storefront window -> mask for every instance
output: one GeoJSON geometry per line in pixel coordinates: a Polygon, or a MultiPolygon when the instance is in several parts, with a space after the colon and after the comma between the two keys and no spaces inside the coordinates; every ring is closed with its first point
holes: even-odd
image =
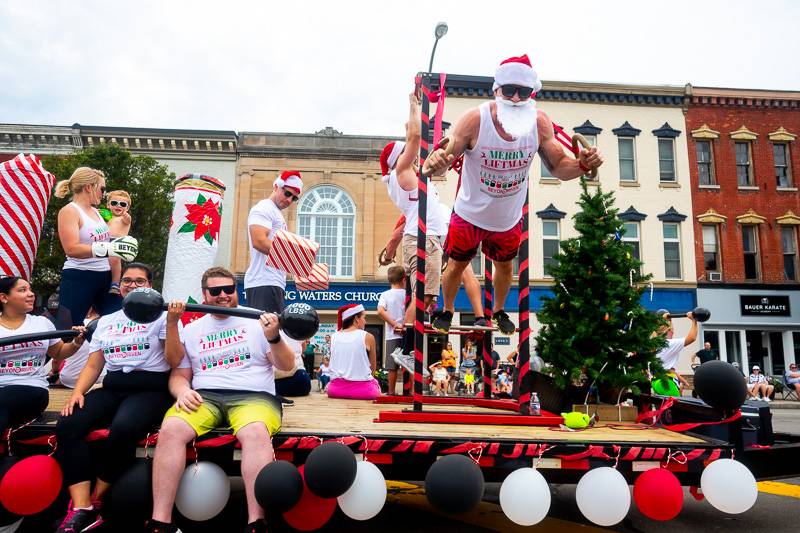
{"type": "Polygon", "coordinates": [[[740,369],[743,369],[742,364],[742,355],[740,337],[739,331],[725,331],[726,347],[726,352],[727,360],[729,363],[738,362],[740,369]]]}

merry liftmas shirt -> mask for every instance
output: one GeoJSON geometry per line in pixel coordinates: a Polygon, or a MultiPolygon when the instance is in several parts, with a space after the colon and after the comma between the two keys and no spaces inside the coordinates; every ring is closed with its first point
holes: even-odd
{"type": "Polygon", "coordinates": [[[211,315],[206,315],[184,327],[181,337],[186,354],[179,368],[191,368],[193,373],[192,388],[196,390],[205,389],[253,391],[275,394],[274,371],[272,363],[267,354],[271,351],[258,320],[236,317],[216,318],[211,315]]]}
{"type": "Polygon", "coordinates": [[[108,372],[122,371],[127,373],[135,370],[157,372],[165,372],[171,369],[165,358],[162,342],[166,339],[166,311],[155,321],[149,324],[139,323],[130,320],[121,310],[100,318],[90,346],[90,353],[101,351],[105,360],[105,367],[108,372]]]}
{"type": "MultiPolygon", "coordinates": [[[[32,386],[48,388],[45,366],[47,352],[50,347],[58,343],[61,339],[55,339],[26,342],[0,347],[0,386],[17,385],[32,386]]],[[[0,325],[0,337],[6,337],[51,331],[55,331],[54,325],[44,317],[28,315],[22,325],[14,330],[8,329],[0,325]]]]}
{"type": "Polygon", "coordinates": [[[474,148],[465,151],[461,182],[454,207],[455,213],[468,222],[477,227],[494,232],[504,232],[514,227],[521,220],[528,184],[528,174],[532,160],[538,149],[538,131],[536,123],[530,133],[512,141],[505,141],[497,131],[491,116],[490,101],[480,105],[480,126],[478,138],[474,148]]]}

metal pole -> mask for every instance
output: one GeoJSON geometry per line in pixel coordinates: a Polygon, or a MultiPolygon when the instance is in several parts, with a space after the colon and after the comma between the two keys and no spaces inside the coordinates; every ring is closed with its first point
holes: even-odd
{"type": "Polygon", "coordinates": [[[530,345],[529,341],[531,332],[530,328],[529,259],[529,195],[526,191],[526,198],[523,208],[521,242],[519,252],[519,267],[518,280],[519,294],[518,298],[519,318],[519,337],[518,353],[514,383],[513,395],[519,402],[520,414],[530,414],[530,401],[531,391],[527,375],[530,370],[530,345]]]}
{"type": "Polygon", "coordinates": [[[437,37],[433,46],[430,58],[428,73],[432,75],[432,67],[435,53],[439,38],[440,37],[437,37]]]}
{"type": "MultiPolygon", "coordinates": [[[[428,179],[426,174],[420,170],[418,177],[418,221],[416,279],[415,293],[416,297],[415,330],[415,337],[414,341],[415,351],[413,411],[422,411],[423,393],[423,353],[426,336],[424,332],[424,321],[425,307],[424,300],[426,253],[427,193],[428,179]]],[[[422,73],[422,84],[420,158],[420,169],[422,169],[429,152],[428,138],[430,129],[429,112],[430,105],[428,95],[430,88],[430,73],[422,73]]]]}

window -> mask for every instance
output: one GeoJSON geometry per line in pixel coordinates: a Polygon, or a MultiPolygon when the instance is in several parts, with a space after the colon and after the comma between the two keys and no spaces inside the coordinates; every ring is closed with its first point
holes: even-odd
{"type": "Polygon", "coordinates": [[[632,182],[636,181],[634,144],[634,138],[621,137],[618,139],[620,174],[620,180],[632,182]]]}
{"type": "Polygon", "coordinates": [[[706,272],[719,272],[721,269],[721,265],[719,259],[719,247],[717,229],[716,225],[707,225],[702,225],[704,268],[706,272]]]}
{"type": "Polygon", "coordinates": [[[624,234],[621,240],[631,248],[631,257],[637,260],[641,260],[640,251],[639,226],[639,222],[624,222],[624,234]]]}
{"type": "Polygon", "coordinates": [[[699,185],[715,185],[716,183],[713,170],[711,141],[696,141],[696,150],[698,169],[699,185]]]}
{"type": "Polygon", "coordinates": [[[324,185],[315,188],[304,194],[298,207],[298,226],[300,235],[315,241],[321,245],[317,255],[317,262],[328,264],[330,277],[354,277],[355,204],[344,190],[334,186],[324,185]]]}
{"type": "Polygon", "coordinates": [[[663,227],[664,255],[665,267],[665,279],[682,279],[682,274],[680,254],[680,246],[679,223],[670,223],[664,222],[663,227]]]}
{"type": "Polygon", "coordinates": [[[738,186],[753,186],[754,184],[753,175],[751,167],[750,148],[750,142],[735,142],[735,152],[738,184],[738,186]]]}
{"type": "Polygon", "coordinates": [[[788,152],[788,145],[784,143],[775,143],[773,147],[774,163],[776,176],[777,186],[787,188],[792,186],[792,182],[790,172],[788,152]]]}
{"type": "Polygon", "coordinates": [[[759,261],[758,256],[758,235],[756,226],[752,225],[742,225],[742,231],[745,279],[750,280],[757,280],[759,275],[759,270],[758,265],[759,261]]]}
{"type": "Polygon", "coordinates": [[[674,145],[674,140],[671,138],[658,138],[658,145],[660,178],[660,182],[676,182],[674,145]]]}
{"type": "Polygon", "coordinates": [[[548,270],[553,266],[559,264],[555,257],[559,252],[560,248],[559,231],[559,222],[556,220],[542,220],[543,258],[543,269],[545,277],[551,277],[548,270]]]}
{"type": "Polygon", "coordinates": [[[781,228],[781,239],[783,252],[784,268],[784,279],[788,281],[797,281],[797,265],[798,261],[797,254],[797,237],[795,227],[791,226],[785,226],[781,228]]]}
{"type": "Polygon", "coordinates": [[[593,147],[596,146],[596,135],[595,135],[585,134],[587,135],[583,135],[589,144],[589,145],[593,147]]]}

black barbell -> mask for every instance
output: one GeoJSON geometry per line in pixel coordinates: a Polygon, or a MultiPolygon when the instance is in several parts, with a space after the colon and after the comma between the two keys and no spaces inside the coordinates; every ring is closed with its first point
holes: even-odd
{"type": "MultiPolygon", "coordinates": [[[[705,322],[709,320],[711,316],[711,312],[706,308],[700,307],[696,307],[692,312],[693,318],[698,322],[705,322]]],[[[668,314],[670,318],[679,318],[686,317],[688,313],[687,312],[679,313],[672,313],[666,310],[662,309],[657,312],[658,315],[668,314]]]]}
{"type": "MultiPolygon", "coordinates": [[[[0,347],[12,345],[26,342],[30,342],[60,338],[65,339],[71,339],[77,337],[80,333],[79,331],[70,329],[71,330],[59,330],[45,331],[33,333],[11,336],[0,338],[0,347]]],[[[86,324],[86,331],[84,335],[85,341],[90,341],[95,330],[99,319],[95,319],[86,324]]]]}
{"type": "MultiPolygon", "coordinates": [[[[309,339],[319,330],[319,318],[315,309],[310,305],[303,303],[291,303],[278,315],[280,328],[291,338],[300,341],[309,339]]],[[[132,291],[124,298],[122,307],[125,315],[133,321],[141,323],[149,323],[158,319],[168,306],[159,292],[148,288],[139,288],[132,291]]],[[[220,307],[203,304],[187,304],[184,311],[190,312],[205,313],[253,319],[259,319],[264,312],[256,309],[220,307]]]]}

